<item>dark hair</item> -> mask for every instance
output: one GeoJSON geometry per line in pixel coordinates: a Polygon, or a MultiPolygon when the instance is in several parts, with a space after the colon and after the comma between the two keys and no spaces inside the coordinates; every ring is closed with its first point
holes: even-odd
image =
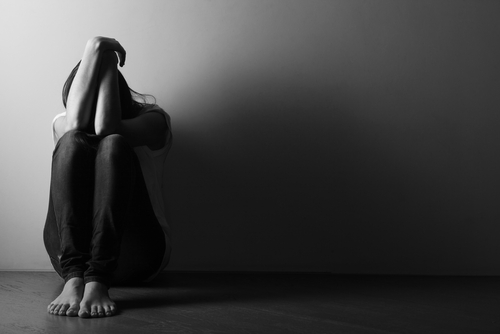
{"type": "MultiPolygon", "coordinates": [[[[154,100],[153,104],[157,102],[152,95],[139,93],[129,87],[122,73],[118,69],[118,81],[122,118],[123,119],[129,119],[137,116],[142,108],[151,103],[148,103],[148,96],[154,100]]],[[[79,68],[81,61],[81,59],[70,73],[63,87],[62,94],[62,101],[65,108],[66,108],[67,100],[70,89],[75,76],[79,68]]]]}

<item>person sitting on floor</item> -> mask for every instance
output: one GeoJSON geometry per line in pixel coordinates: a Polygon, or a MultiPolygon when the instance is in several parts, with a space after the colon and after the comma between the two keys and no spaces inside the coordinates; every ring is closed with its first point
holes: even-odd
{"type": "Polygon", "coordinates": [[[118,67],[125,65],[126,51],[116,39],[104,37],[96,37],[88,40],[81,60],[72,71],[63,88],[63,101],[66,111],[56,116],[53,121],[53,135],[55,146],[53,153],[48,213],[44,229],[44,243],[54,269],[65,281],[64,287],[60,295],[48,305],[47,312],[57,315],[88,317],[112,316],[117,313],[116,305],[109,296],[108,289],[117,283],[149,281],[165,268],[169,260],[171,248],[168,225],[165,213],[161,186],[165,160],[172,144],[170,116],[156,104],[147,102],[147,97],[130,89],[118,67]]]}

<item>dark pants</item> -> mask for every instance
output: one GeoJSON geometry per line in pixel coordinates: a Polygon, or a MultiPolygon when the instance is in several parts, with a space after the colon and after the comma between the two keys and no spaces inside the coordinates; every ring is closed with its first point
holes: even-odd
{"type": "Polygon", "coordinates": [[[68,131],[58,142],[53,153],[49,206],[44,231],[44,243],[53,266],[59,275],[66,281],[73,277],[82,277],[85,283],[96,281],[109,286],[114,283],[143,281],[156,272],[161,264],[166,249],[164,234],[153,211],[138,159],[133,150],[121,135],[110,135],[102,138],[79,131],[68,131]]]}

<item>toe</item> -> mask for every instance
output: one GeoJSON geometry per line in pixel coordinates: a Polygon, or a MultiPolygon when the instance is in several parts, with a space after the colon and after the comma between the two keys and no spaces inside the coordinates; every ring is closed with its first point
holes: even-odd
{"type": "Polygon", "coordinates": [[[90,311],[87,305],[84,305],[80,304],[80,309],[78,313],[78,316],[82,318],[86,318],[90,317],[90,311]]]}
{"type": "Polygon", "coordinates": [[[66,312],[69,307],[69,305],[65,304],[67,305],[62,305],[59,310],[58,313],[58,315],[66,315],[66,312]]]}
{"type": "Polygon", "coordinates": [[[57,305],[53,308],[51,313],[55,315],[58,315],[59,313],[59,309],[60,311],[61,305],[59,304],[57,305]]]}
{"type": "Polygon", "coordinates": [[[105,315],[104,312],[104,308],[101,306],[97,306],[97,311],[98,317],[103,317],[105,315]]]}
{"type": "Polygon", "coordinates": [[[78,311],[76,309],[70,308],[66,311],[66,316],[73,317],[78,315],[78,311]]]}
{"type": "Polygon", "coordinates": [[[98,317],[97,306],[92,306],[91,309],[91,317],[98,317]]]}
{"type": "Polygon", "coordinates": [[[82,309],[78,312],[78,316],[82,318],[86,318],[90,317],[90,314],[88,310],[84,310],[82,309]]]}
{"type": "Polygon", "coordinates": [[[105,315],[106,316],[112,316],[113,314],[109,306],[105,306],[103,307],[105,315]]]}
{"type": "Polygon", "coordinates": [[[77,303],[76,305],[72,305],[67,309],[66,314],[66,315],[71,317],[79,315],[78,314],[79,306],[77,303]]]}

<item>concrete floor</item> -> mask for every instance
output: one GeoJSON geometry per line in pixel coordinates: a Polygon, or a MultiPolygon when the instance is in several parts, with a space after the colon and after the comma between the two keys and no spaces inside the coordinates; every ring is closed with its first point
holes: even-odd
{"type": "Polygon", "coordinates": [[[322,274],[197,273],[164,273],[150,285],[115,287],[110,290],[110,294],[120,308],[120,314],[111,318],[84,319],[50,315],[46,311],[46,305],[57,296],[62,287],[62,281],[54,272],[0,272],[0,333],[121,333],[374,333],[500,333],[500,277],[422,277],[400,276],[345,276],[322,274]]]}

